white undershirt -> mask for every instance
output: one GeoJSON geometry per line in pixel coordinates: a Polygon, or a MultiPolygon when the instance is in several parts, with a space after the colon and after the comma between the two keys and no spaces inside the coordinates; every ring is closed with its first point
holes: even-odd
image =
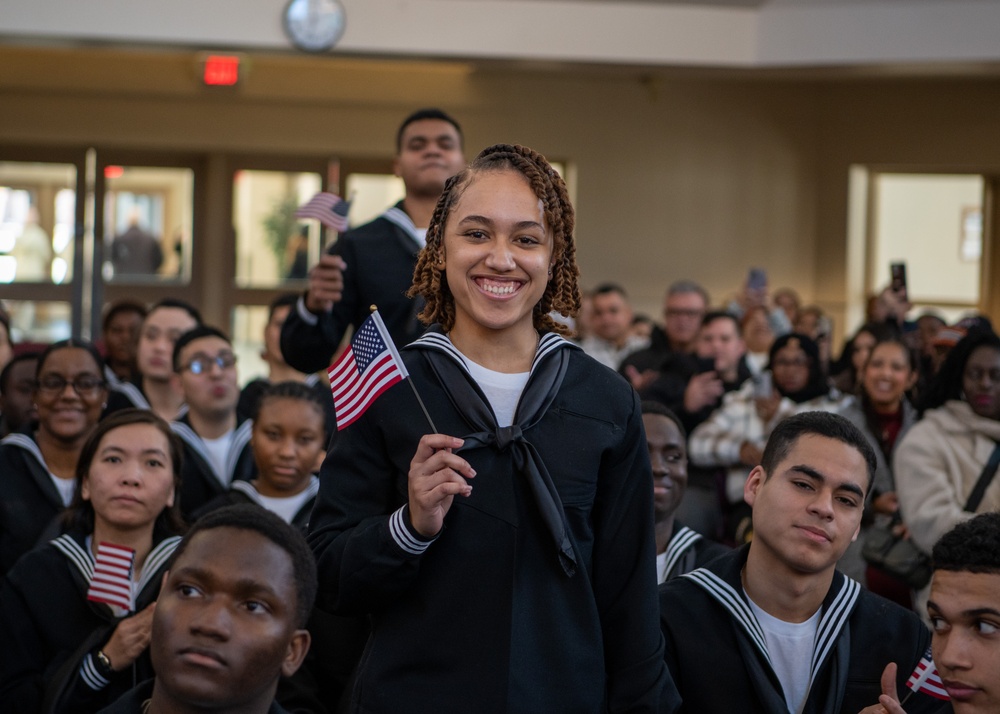
{"type": "Polygon", "coordinates": [[[296,515],[314,494],[311,490],[307,488],[301,492],[292,496],[282,497],[269,497],[259,494],[261,503],[265,509],[274,513],[284,520],[285,522],[290,524],[296,515]]]}
{"type": "Polygon", "coordinates": [[[75,490],[76,482],[75,478],[66,479],[60,478],[50,473],[50,478],[58,491],[63,505],[69,507],[75,490]]]}
{"type": "Polygon", "coordinates": [[[797,714],[800,710],[804,700],[808,693],[812,655],[821,614],[821,608],[807,620],[801,623],[792,623],[781,620],[770,615],[761,609],[748,597],[750,605],[763,631],[772,667],[780,682],[789,714],[797,714]]]}
{"type": "Polygon", "coordinates": [[[504,427],[512,425],[517,404],[530,375],[530,372],[517,373],[511,374],[494,371],[477,364],[466,358],[465,362],[470,373],[487,398],[497,419],[497,426],[504,427]]]}
{"type": "Polygon", "coordinates": [[[210,463],[213,467],[213,472],[216,477],[224,487],[229,487],[232,478],[232,474],[228,472],[226,465],[227,461],[227,456],[234,438],[235,430],[229,430],[221,437],[214,439],[203,438],[204,446],[210,463]]]}

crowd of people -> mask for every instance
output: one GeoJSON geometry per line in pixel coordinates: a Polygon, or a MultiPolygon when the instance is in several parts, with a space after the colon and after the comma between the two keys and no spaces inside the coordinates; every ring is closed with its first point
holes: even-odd
{"type": "Polygon", "coordinates": [[[866,321],[832,359],[830,319],[790,289],[769,291],[765,272],[755,267],[733,297],[714,303],[701,285],[684,279],[667,287],[661,324],[634,314],[625,289],[609,282],[583,292],[575,259],[574,212],[562,179],[539,153],[521,146],[494,144],[466,165],[460,125],[443,111],[428,108],[406,118],[396,137],[396,166],[407,195],[381,217],[340,237],[310,271],[308,290],[274,300],[263,338],[269,374],[240,388],[237,358],[226,331],[204,323],[197,307],[173,298],[148,306],[126,300],[106,307],[100,347],[74,337],[35,352],[11,349],[7,316],[0,315],[0,699],[10,712],[594,712],[960,712],[1000,712],[1000,365],[1000,339],[983,315],[950,326],[933,314],[911,315],[905,292],[891,286],[871,301],[866,321]],[[347,333],[361,327],[376,303],[413,387],[386,390],[360,417],[339,429],[324,370],[347,333]],[[112,598],[100,594],[109,551],[128,553],[112,598]]]}

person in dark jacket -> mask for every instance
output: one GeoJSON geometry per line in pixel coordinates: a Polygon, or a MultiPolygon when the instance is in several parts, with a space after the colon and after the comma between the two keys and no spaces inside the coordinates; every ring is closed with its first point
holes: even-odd
{"type": "Polygon", "coordinates": [[[287,711],[274,700],[279,678],[290,676],[299,668],[310,646],[310,633],[304,628],[316,594],[316,564],[301,533],[275,515],[254,506],[238,505],[213,511],[197,521],[177,549],[152,619],[151,657],[157,676],[133,689],[100,714],[205,714],[222,711],[244,714],[283,714],[287,711]]]}
{"type": "Polygon", "coordinates": [[[149,642],[153,600],[157,597],[166,563],[180,539],[176,535],[183,529],[177,502],[180,480],[180,444],[164,421],[147,410],[123,410],[101,422],[82,449],[77,468],[77,487],[72,507],[65,518],[67,533],[21,557],[0,589],[0,696],[5,713],[63,712],[82,714],[99,710],[133,686],[134,680],[152,676],[146,649],[149,642]],[[109,543],[133,550],[134,557],[119,587],[127,592],[119,604],[95,599],[91,589],[100,547],[109,543]]]}
{"type": "MultiPolygon", "coordinates": [[[[744,497],[753,510],[754,538],[749,544],[661,587],[661,625],[666,641],[666,661],[683,702],[680,712],[855,714],[879,700],[887,667],[895,666],[895,683],[901,692],[930,645],[930,634],[915,614],[863,589],[859,584],[836,571],[836,563],[859,531],[866,493],[871,487],[876,465],[875,452],[858,429],[841,416],[825,412],[806,412],[784,419],[771,434],[760,464],[749,473],[744,497]]],[[[908,712],[947,712],[948,704],[918,692],[909,701],[908,712]]]]}
{"type": "Polygon", "coordinates": [[[651,479],[637,396],[626,381],[564,339],[551,311],[574,317],[580,304],[573,237],[574,215],[563,181],[540,154],[524,147],[499,144],[485,149],[468,169],[449,181],[432,220],[410,292],[427,300],[422,319],[435,326],[403,351],[411,382],[427,407],[428,424],[411,389],[392,388],[340,433],[321,470],[321,486],[309,531],[321,579],[319,606],[340,614],[364,614],[371,618],[372,634],[354,687],[352,709],[361,712],[576,712],[659,712],[672,703],[657,618],[651,479]]]}
{"type": "Polygon", "coordinates": [[[447,179],[462,170],[465,164],[462,131],[455,119],[438,109],[422,109],[407,117],[398,130],[394,170],[405,186],[405,198],[374,220],[343,234],[310,271],[308,289],[284,323],[281,335],[281,349],[288,364],[306,374],[326,369],[334,352],[349,327],[358,328],[368,316],[370,305],[377,305],[393,340],[401,347],[419,336],[422,329],[416,317],[421,307],[420,301],[406,297],[419,250],[423,247],[426,229],[447,179]]]}

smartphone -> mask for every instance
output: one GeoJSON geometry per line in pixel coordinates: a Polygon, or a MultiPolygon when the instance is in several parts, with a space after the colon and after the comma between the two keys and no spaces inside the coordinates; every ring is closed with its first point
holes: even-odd
{"type": "Polygon", "coordinates": [[[759,398],[770,398],[773,393],[772,373],[765,371],[754,378],[754,397],[759,398]]]}
{"type": "Polygon", "coordinates": [[[710,372],[715,370],[715,359],[711,357],[697,357],[697,364],[696,373],[701,374],[701,373],[710,372]]]}
{"type": "Polygon", "coordinates": [[[899,294],[902,298],[907,299],[907,293],[906,264],[902,262],[894,262],[890,264],[890,277],[891,281],[890,285],[893,292],[899,294]]]}
{"type": "Polygon", "coordinates": [[[766,290],[767,284],[767,279],[766,270],[759,268],[750,268],[747,279],[747,286],[748,290],[756,291],[760,292],[766,290]]]}

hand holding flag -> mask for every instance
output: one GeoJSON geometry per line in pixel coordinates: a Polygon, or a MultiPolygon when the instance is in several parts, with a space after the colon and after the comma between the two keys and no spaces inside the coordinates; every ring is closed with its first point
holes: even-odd
{"type": "MultiPolygon", "coordinates": [[[[950,698],[941,681],[933,662],[931,649],[929,646],[905,684],[914,693],[921,692],[938,699],[946,700],[950,698]]],[[[904,704],[911,694],[907,694],[907,697],[903,700],[904,704]]]]}
{"type": "Polygon", "coordinates": [[[295,213],[295,218],[313,218],[318,220],[326,227],[339,233],[346,231],[348,227],[348,217],[351,201],[346,201],[340,197],[330,192],[321,192],[313,196],[309,201],[298,208],[295,213]]]}
{"type": "Polygon", "coordinates": [[[101,602],[119,607],[129,612],[135,609],[133,591],[133,573],[135,550],[131,548],[101,541],[95,559],[94,571],[87,594],[87,600],[101,602]]]}
{"type": "Polygon", "coordinates": [[[347,349],[328,371],[334,403],[338,430],[342,430],[362,415],[378,396],[392,386],[408,377],[408,373],[380,316],[376,309],[362,324],[353,336],[347,349]]]}

